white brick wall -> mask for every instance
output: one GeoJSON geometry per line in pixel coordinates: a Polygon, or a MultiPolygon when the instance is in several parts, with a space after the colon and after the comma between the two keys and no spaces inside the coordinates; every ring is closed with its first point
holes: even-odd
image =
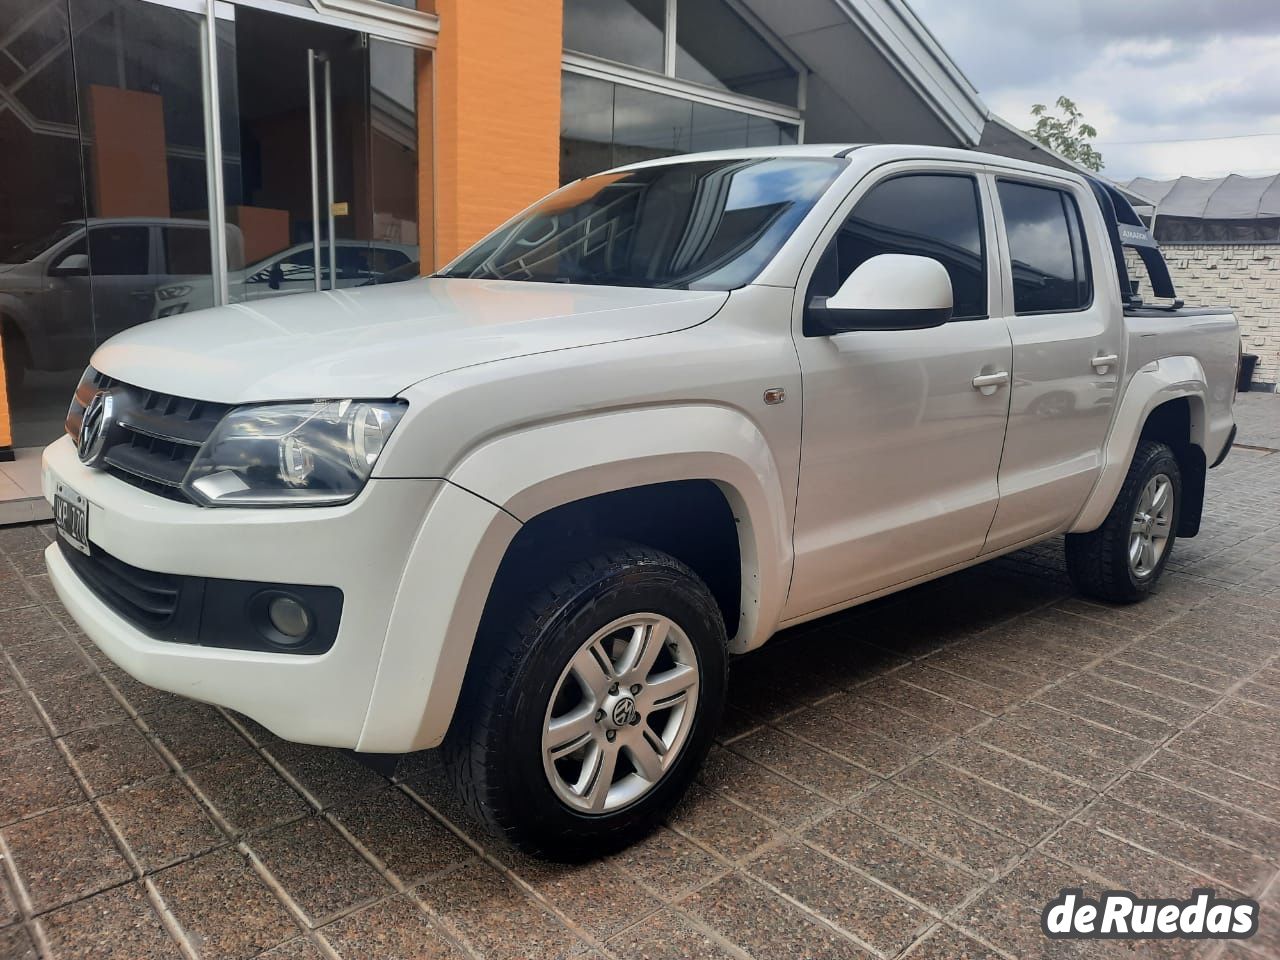
{"type": "MultiPolygon", "coordinates": [[[[1275,384],[1280,381],[1280,244],[1254,245],[1226,245],[1161,243],[1161,249],[1168,264],[1178,296],[1190,306],[1230,305],[1240,323],[1245,353],[1258,354],[1259,360],[1253,375],[1254,383],[1275,384]]],[[[1149,300],[1152,289],[1139,260],[1129,250],[1128,261],[1132,277],[1141,279],[1140,293],[1149,300]]]]}

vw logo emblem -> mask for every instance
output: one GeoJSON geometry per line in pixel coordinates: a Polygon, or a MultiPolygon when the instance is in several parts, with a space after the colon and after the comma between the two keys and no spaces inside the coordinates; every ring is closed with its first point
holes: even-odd
{"type": "Polygon", "coordinates": [[[614,706],[612,710],[612,719],[615,726],[620,727],[628,725],[631,721],[634,714],[634,701],[630,698],[621,698],[614,706]]]}
{"type": "Polygon", "coordinates": [[[109,391],[99,391],[90,401],[83,416],[77,450],[79,458],[82,462],[91,467],[100,467],[109,433],[114,421],[114,398],[109,391]]]}

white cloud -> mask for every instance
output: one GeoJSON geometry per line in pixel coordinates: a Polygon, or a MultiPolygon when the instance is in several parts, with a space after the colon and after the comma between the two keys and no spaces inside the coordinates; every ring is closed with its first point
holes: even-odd
{"type": "Polygon", "coordinates": [[[988,106],[1021,128],[1031,127],[1030,106],[1038,102],[1050,104],[1062,93],[1072,98],[1099,132],[1096,144],[1107,164],[1104,172],[1115,178],[1266,173],[1280,171],[1280,86],[1275,77],[1280,58],[1280,3],[1275,0],[1238,0],[1234,2],[1078,0],[1064,3],[987,0],[980,6],[945,0],[911,0],[916,11],[980,91],[988,106]]]}

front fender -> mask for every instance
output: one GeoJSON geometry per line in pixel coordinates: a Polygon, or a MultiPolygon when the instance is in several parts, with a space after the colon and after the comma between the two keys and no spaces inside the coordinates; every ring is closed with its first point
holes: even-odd
{"type": "Polygon", "coordinates": [[[725,495],[737,521],[742,570],[741,621],[734,640],[735,653],[759,647],[773,631],[785,601],[792,563],[790,524],[780,473],[765,437],[751,420],[733,408],[710,403],[651,406],[552,423],[491,441],[463,458],[449,480],[483,497],[523,522],[553,508],[602,493],[669,481],[701,479],[715,482],[725,495]]]}
{"type": "Polygon", "coordinates": [[[646,407],[545,424],[490,440],[463,457],[432,505],[415,540],[398,591],[358,749],[371,752],[401,752],[435,747],[443,740],[453,716],[488,593],[507,549],[523,522],[552,508],[594,495],[659,482],[692,479],[712,480],[724,493],[737,520],[742,566],[742,619],[734,645],[735,652],[759,646],[774,631],[785,599],[791,569],[790,522],[777,465],[762,434],[746,416],[731,408],[709,404],[646,407]]]}
{"type": "Polygon", "coordinates": [[[1121,489],[1144,425],[1153,410],[1169,400],[1184,398],[1189,400],[1191,419],[1191,442],[1208,454],[1208,427],[1206,415],[1208,403],[1206,374],[1200,362],[1192,356],[1176,356],[1150,362],[1136,371],[1126,385],[1103,450],[1103,466],[1091,494],[1068,532],[1088,532],[1096,529],[1103,523],[1121,489]]]}

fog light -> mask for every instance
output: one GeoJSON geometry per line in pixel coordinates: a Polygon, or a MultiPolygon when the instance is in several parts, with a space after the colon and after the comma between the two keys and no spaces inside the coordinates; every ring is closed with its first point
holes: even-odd
{"type": "Polygon", "coordinates": [[[304,605],[292,597],[278,594],[269,601],[267,609],[268,618],[272,627],[281,635],[276,642],[291,643],[298,643],[306,639],[312,629],[312,617],[304,605]]]}

